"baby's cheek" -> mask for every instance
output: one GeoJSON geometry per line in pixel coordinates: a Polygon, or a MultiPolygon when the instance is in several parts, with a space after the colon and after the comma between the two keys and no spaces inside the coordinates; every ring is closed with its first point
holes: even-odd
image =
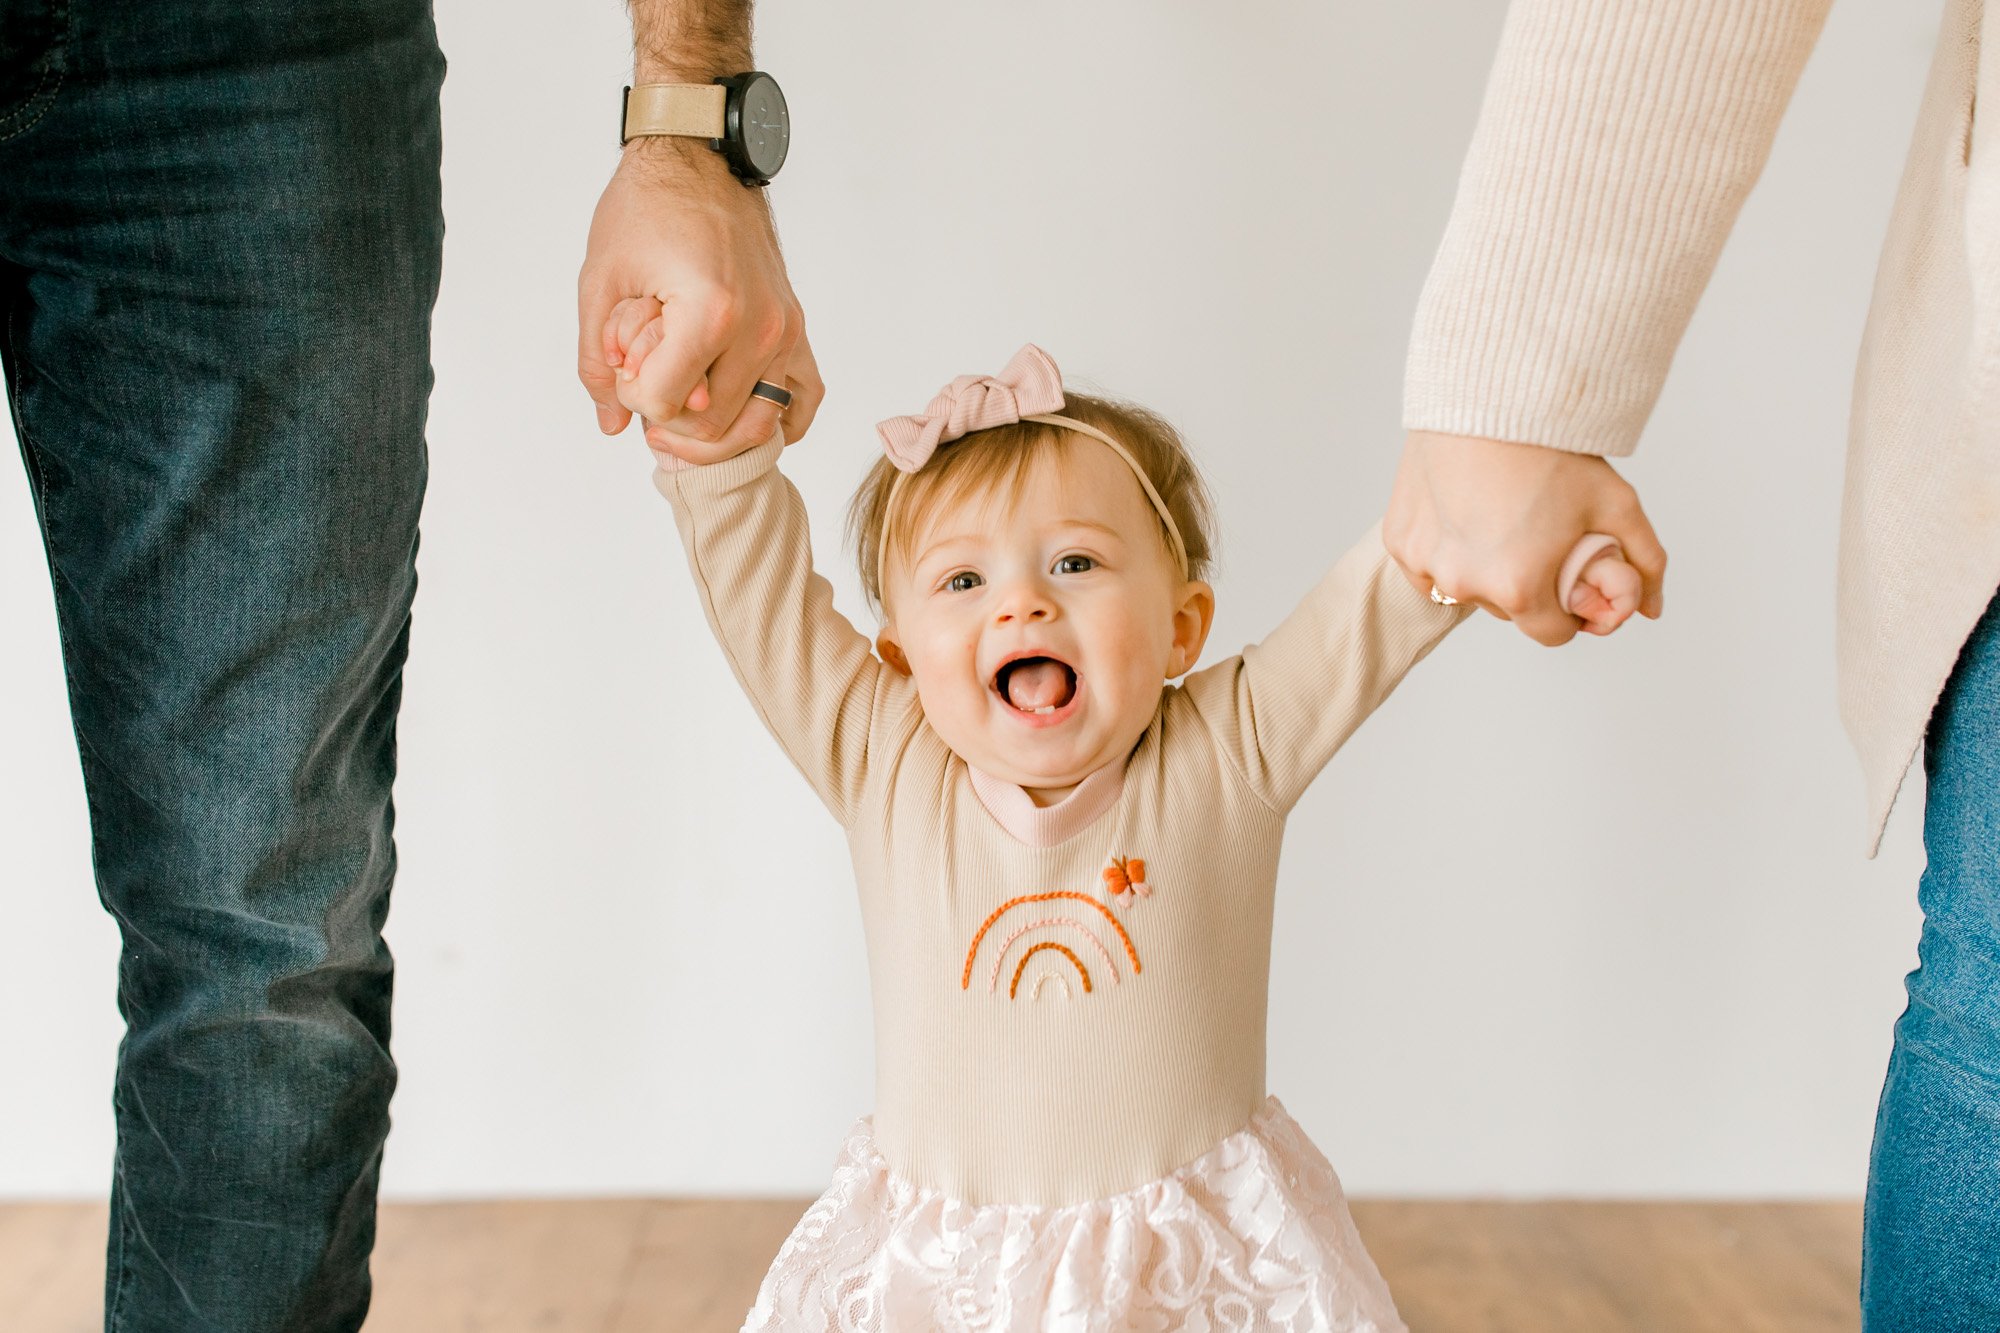
{"type": "Polygon", "coordinates": [[[1129,731],[1134,739],[1150,724],[1166,675],[1167,658],[1171,651],[1171,632],[1156,635],[1146,626],[1131,622],[1104,640],[1100,653],[1108,704],[1114,710],[1121,733],[1129,731]]]}
{"type": "Polygon", "coordinates": [[[918,659],[913,661],[913,673],[925,715],[933,729],[956,751],[962,753],[975,746],[985,717],[986,693],[983,684],[971,679],[969,671],[963,667],[947,668],[918,659]]]}

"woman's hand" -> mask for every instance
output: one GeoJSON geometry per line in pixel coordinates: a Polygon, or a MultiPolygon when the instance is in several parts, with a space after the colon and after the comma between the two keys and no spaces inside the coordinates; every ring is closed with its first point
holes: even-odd
{"type": "MultiPolygon", "coordinates": [[[[1422,591],[1437,590],[1510,621],[1536,641],[1552,647],[1569,641],[1586,623],[1558,602],[1557,575],[1567,555],[1588,532],[1615,537],[1639,582],[1637,608],[1650,619],[1661,615],[1666,556],[1632,489],[1602,458],[1543,447],[1414,431],[1408,437],[1384,523],[1384,542],[1409,579],[1422,591]]],[[[1585,604],[1593,633],[1609,633],[1625,616],[1594,602],[1585,604]]],[[[1598,593],[1608,605],[1631,590],[1621,582],[1598,593]]]]}

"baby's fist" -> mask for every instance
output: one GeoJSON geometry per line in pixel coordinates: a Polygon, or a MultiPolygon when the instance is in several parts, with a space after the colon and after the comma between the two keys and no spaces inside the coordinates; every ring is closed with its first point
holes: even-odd
{"type": "Polygon", "coordinates": [[[1602,636],[1613,632],[1637,611],[1643,591],[1643,579],[1639,571],[1625,560],[1619,542],[1605,534],[1591,533],[1582,538],[1566,559],[1558,578],[1559,599],[1565,610],[1582,619],[1584,632],[1602,636]]]}
{"type": "MultiPolygon", "coordinates": [[[[620,299],[607,318],[602,332],[603,358],[615,371],[615,390],[619,403],[643,421],[648,445],[663,461],[676,460],[681,463],[710,463],[722,461],[742,448],[726,449],[716,444],[676,434],[657,423],[672,418],[682,409],[663,400],[645,369],[649,355],[658,348],[665,334],[664,306],[652,296],[620,299]]],[[[708,405],[708,386],[704,378],[690,393],[685,406],[691,410],[702,410],[708,405]]]]}

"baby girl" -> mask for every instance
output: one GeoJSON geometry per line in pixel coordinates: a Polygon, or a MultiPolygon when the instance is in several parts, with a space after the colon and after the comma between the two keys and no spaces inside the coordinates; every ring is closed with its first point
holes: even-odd
{"type": "MultiPolygon", "coordinates": [[[[1274,886],[1287,813],[1350,734],[1469,611],[1412,588],[1371,532],[1260,643],[1194,673],[1212,618],[1210,503],[1184,443],[1167,421],[1137,407],[1064,391],[1055,364],[1029,345],[998,376],[955,379],[922,414],[883,422],[880,458],[852,504],[862,579],[882,621],[873,643],[833,609],[831,587],[813,571],[804,506],[778,468],[781,437],[725,460],[692,464],[660,448],[656,484],[672,504],[703,606],[733,670],[775,736],[847,832],[862,907],[875,1003],[876,1106],[848,1137],[831,1184],[780,1249],[745,1328],[793,1330],[1396,1330],[1405,1326],[1355,1230],[1333,1169],[1264,1085],[1267,984],[1274,886]]],[[[1609,628],[1637,601],[1627,565],[1599,559],[1576,595],[1609,628]]]]}

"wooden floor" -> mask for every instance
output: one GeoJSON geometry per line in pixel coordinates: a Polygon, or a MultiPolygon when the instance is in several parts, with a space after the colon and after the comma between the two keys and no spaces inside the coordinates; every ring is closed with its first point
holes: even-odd
{"type": "MultiPolygon", "coordinates": [[[[1857,1329],[1859,1206],[1671,1204],[1362,1202],[1353,1208],[1360,1228],[1414,1333],[1826,1333],[1857,1329]]],[[[369,1333],[720,1333],[737,1328],[765,1265],[803,1207],[803,1202],[602,1200],[388,1206],[384,1209],[376,1257],[377,1299],[369,1333]]],[[[98,1329],[104,1210],[83,1205],[0,1205],[0,1328],[12,1333],[84,1333],[98,1329]]]]}

